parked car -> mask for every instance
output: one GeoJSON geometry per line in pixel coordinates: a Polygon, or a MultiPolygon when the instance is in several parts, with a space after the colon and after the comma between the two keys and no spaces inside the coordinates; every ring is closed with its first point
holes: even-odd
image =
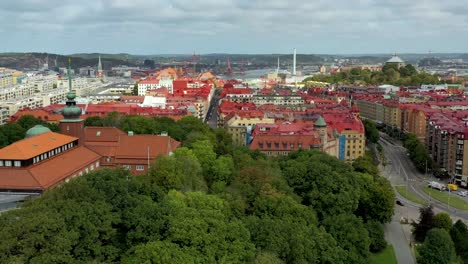
{"type": "Polygon", "coordinates": [[[400,206],[404,206],[404,205],[401,201],[397,200],[396,199],[396,204],[400,206]]]}
{"type": "Polygon", "coordinates": [[[458,194],[459,195],[463,197],[466,197],[468,195],[468,191],[459,191],[458,194]]]}

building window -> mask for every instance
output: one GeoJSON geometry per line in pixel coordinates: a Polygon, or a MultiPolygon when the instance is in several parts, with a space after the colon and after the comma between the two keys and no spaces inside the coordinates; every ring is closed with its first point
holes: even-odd
{"type": "Polygon", "coordinates": [[[5,160],[5,166],[7,167],[11,167],[12,166],[12,162],[7,160],[6,162],[5,160]]]}
{"type": "Polygon", "coordinates": [[[137,165],[136,168],[137,171],[143,171],[144,170],[144,166],[142,165],[137,165]]]}
{"type": "Polygon", "coordinates": [[[4,161],[2,160],[0,160],[0,167],[3,167],[4,165],[4,161]]]}
{"type": "Polygon", "coordinates": [[[124,168],[130,170],[131,170],[131,165],[123,165],[124,168]]]}
{"type": "Polygon", "coordinates": [[[17,167],[21,167],[21,161],[14,161],[14,166],[17,167]]]}

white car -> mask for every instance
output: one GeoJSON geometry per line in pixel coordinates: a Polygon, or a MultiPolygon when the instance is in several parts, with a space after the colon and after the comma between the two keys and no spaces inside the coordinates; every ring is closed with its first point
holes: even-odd
{"type": "Polygon", "coordinates": [[[458,195],[465,197],[468,195],[468,191],[460,191],[459,190],[458,195]]]}

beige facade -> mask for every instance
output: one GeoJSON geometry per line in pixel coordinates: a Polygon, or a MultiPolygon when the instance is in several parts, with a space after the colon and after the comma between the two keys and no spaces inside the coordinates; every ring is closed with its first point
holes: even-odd
{"type": "Polygon", "coordinates": [[[234,115],[234,116],[225,122],[225,127],[228,133],[232,136],[233,142],[236,145],[243,146],[247,146],[247,129],[253,129],[254,126],[258,124],[274,124],[275,120],[272,118],[257,118],[259,117],[251,118],[249,117],[243,118],[238,115],[234,115]]]}
{"type": "Polygon", "coordinates": [[[353,161],[360,157],[363,157],[365,154],[365,143],[366,141],[364,133],[361,133],[357,131],[353,130],[343,130],[341,134],[345,136],[346,137],[345,150],[345,154],[344,159],[347,161],[353,161]]]}

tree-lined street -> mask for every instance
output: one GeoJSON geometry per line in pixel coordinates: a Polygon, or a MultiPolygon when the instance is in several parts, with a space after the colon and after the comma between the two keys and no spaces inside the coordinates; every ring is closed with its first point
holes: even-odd
{"type": "MultiPolygon", "coordinates": [[[[393,186],[405,186],[407,190],[424,200],[433,205],[435,212],[446,212],[451,215],[454,221],[461,219],[466,222],[468,218],[468,211],[454,208],[431,197],[421,189],[426,186],[428,181],[436,180],[433,177],[419,173],[410,160],[406,153],[406,149],[398,142],[388,137],[382,136],[380,142],[383,147],[385,156],[388,162],[387,166],[381,168],[384,176],[389,179],[393,186]]],[[[419,213],[418,209],[420,205],[407,200],[397,193],[399,198],[405,201],[406,210],[407,212],[405,217],[407,218],[416,220],[419,213]]]]}

